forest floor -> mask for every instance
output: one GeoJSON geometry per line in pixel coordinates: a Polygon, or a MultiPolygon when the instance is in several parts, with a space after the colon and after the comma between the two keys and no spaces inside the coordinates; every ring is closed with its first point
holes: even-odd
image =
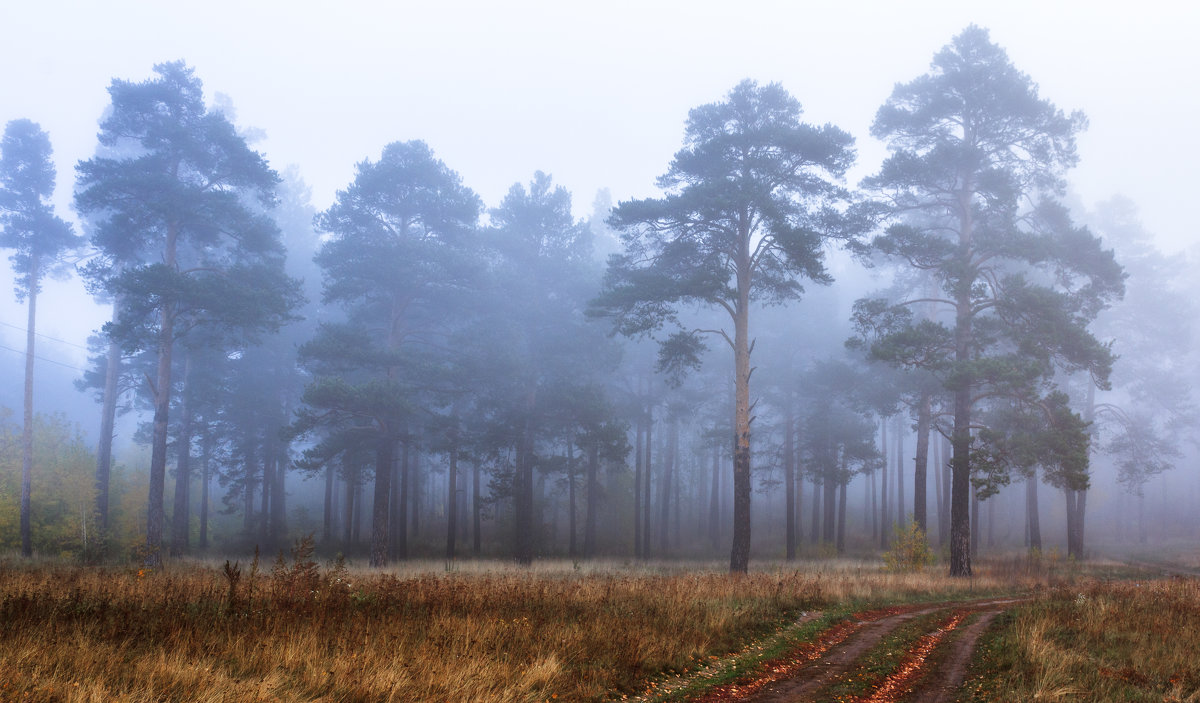
{"type": "Polygon", "coordinates": [[[715,564],[544,563],[529,569],[494,562],[408,563],[382,572],[335,563],[321,566],[302,548],[274,565],[181,562],[153,572],[136,566],[87,567],[0,557],[0,701],[613,701],[1012,701],[1039,700],[1200,702],[1200,581],[1118,563],[1018,556],[978,560],[972,579],[951,579],[937,565],[921,573],[891,573],[876,561],[820,560],[764,564],[746,575],[730,575],[715,564]]]}

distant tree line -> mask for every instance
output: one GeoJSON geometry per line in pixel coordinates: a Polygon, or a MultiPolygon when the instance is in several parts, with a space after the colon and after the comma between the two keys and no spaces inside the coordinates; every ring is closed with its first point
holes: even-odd
{"type": "Polygon", "coordinates": [[[602,193],[590,218],[575,219],[570,193],[539,171],[490,208],[422,141],[396,141],[361,163],[327,210],[316,212],[298,171],[276,172],[237,127],[231,107],[208,105],[195,71],[181,62],[160,64],[144,82],[113,80],[95,155],[77,165],[74,202],[86,241],[53,213],[49,137],[28,119],[8,124],[0,157],[0,244],[12,250],[18,297],[29,305],[26,387],[18,486],[0,475],[0,540],[31,552],[69,551],[64,540],[98,559],[133,545],[128,509],[113,510],[114,476],[146,492],[135,552],[148,563],[210,549],[278,548],[308,528],[327,549],[365,555],[374,567],[415,556],[501,555],[527,565],[540,556],[709,557],[727,549],[732,572],[747,571],[752,555],[781,556],[887,549],[893,524],[908,521],[946,547],[950,574],[969,577],[981,534],[980,507],[1019,480],[1025,546],[1041,549],[1038,483],[1063,491],[1069,554],[1083,558],[1088,495],[1096,461],[1108,462],[1140,507],[1146,483],[1178,461],[1194,416],[1188,381],[1194,373],[1185,276],[1150,245],[1127,206],[1116,204],[1077,223],[1063,200],[1085,117],[1055,108],[981,28],[971,26],[935,55],[928,73],[896,86],[871,125],[890,155],[856,190],[843,181],[856,156],[853,137],[835,126],[806,124],[801,105],[778,84],[739,83],[723,99],[691,110],[680,148],[657,183],[661,196],[612,204],[602,193]],[[100,439],[88,484],[42,455],[53,446],[80,458],[79,440],[54,420],[36,420],[32,390],[36,298],[44,276],[75,262],[91,293],[112,306],[112,319],[93,339],[92,367],[78,385],[101,401],[100,439]],[[835,298],[806,288],[834,283],[828,256],[836,244],[886,283],[855,301],[848,321],[835,298]],[[115,417],[133,408],[147,418],[136,439],[150,449],[146,468],[113,470],[115,417]],[[289,510],[298,477],[322,488],[320,499],[289,510]],[[18,501],[15,538],[7,514],[10,492],[18,501]],[[852,519],[850,484],[864,488],[852,519]]]}

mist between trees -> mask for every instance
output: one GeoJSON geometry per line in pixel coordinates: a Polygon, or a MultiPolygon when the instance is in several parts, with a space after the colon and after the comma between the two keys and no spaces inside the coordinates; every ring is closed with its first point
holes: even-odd
{"type": "Polygon", "coordinates": [[[539,171],[490,208],[422,141],[396,141],[362,163],[327,211],[315,212],[299,171],[274,171],[237,126],[231,106],[207,104],[196,71],[182,62],[160,64],[146,81],[113,80],[94,157],[77,165],[73,196],[82,237],[48,205],[55,179],[48,136],[27,119],[8,124],[0,157],[0,225],[28,311],[24,415],[4,417],[0,459],[0,542],[4,547],[99,560],[278,549],[311,532],[325,552],[367,557],[374,567],[411,557],[592,558],[724,558],[737,573],[758,559],[880,553],[907,524],[923,532],[955,576],[968,576],[978,550],[1018,547],[1086,556],[1092,545],[1196,535],[1194,455],[1195,288],[1187,260],[1157,251],[1131,203],[1119,198],[1088,208],[1069,197],[1068,179],[1086,117],[1057,108],[981,29],[972,25],[935,54],[928,72],[896,86],[871,127],[889,155],[862,184],[844,182],[856,158],[855,137],[835,126],[806,124],[801,103],[778,85],[746,81],[688,115],[681,146],[656,184],[658,195],[614,204],[602,190],[585,220],[573,217],[571,195],[539,171]],[[33,397],[37,296],[45,274],[73,273],[112,308],[112,320],[93,336],[91,365],[76,386],[101,404],[96,452],[33,397]],[[117,426],[135,426],[137,447],[112,461],[117,426]]]}

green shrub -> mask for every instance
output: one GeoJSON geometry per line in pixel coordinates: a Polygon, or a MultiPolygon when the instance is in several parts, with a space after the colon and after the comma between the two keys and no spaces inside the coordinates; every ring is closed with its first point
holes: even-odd
{"type": "Polygon", "coordinates": [[[925,533],[915,521],[909,520],[904,527],[893,525],[892,547],[883,554],[887,570],[894,572],[918,572],[931,565],[935,562],[934,552],[930,547],[925,533]]]}

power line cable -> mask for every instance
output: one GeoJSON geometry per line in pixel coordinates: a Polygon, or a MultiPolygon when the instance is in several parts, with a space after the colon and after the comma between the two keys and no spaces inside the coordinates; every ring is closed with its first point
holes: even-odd
{"type": "MultiPolygon", "coordinates": [[[[86,373],[85,369],[62,362],[39,356],[35,354],[34,358],[38,360],[64,367],[81,373],[86,373]]],[[[0,345],[0,349],[10,351],[24,356],[26,352],[2,345],[0,345]]]]}
{"type": "MultiPolygon", "coordinates": [[[[41,333],[35,332],[35,336],[67,345],[86,351],[90,351],[87,347],[71,342],[46,335],[41,333]]],[[[6,326],[24,333],[27,333],[27,329],[7,322],[0,321],[0,325],[6,326]]]]}

